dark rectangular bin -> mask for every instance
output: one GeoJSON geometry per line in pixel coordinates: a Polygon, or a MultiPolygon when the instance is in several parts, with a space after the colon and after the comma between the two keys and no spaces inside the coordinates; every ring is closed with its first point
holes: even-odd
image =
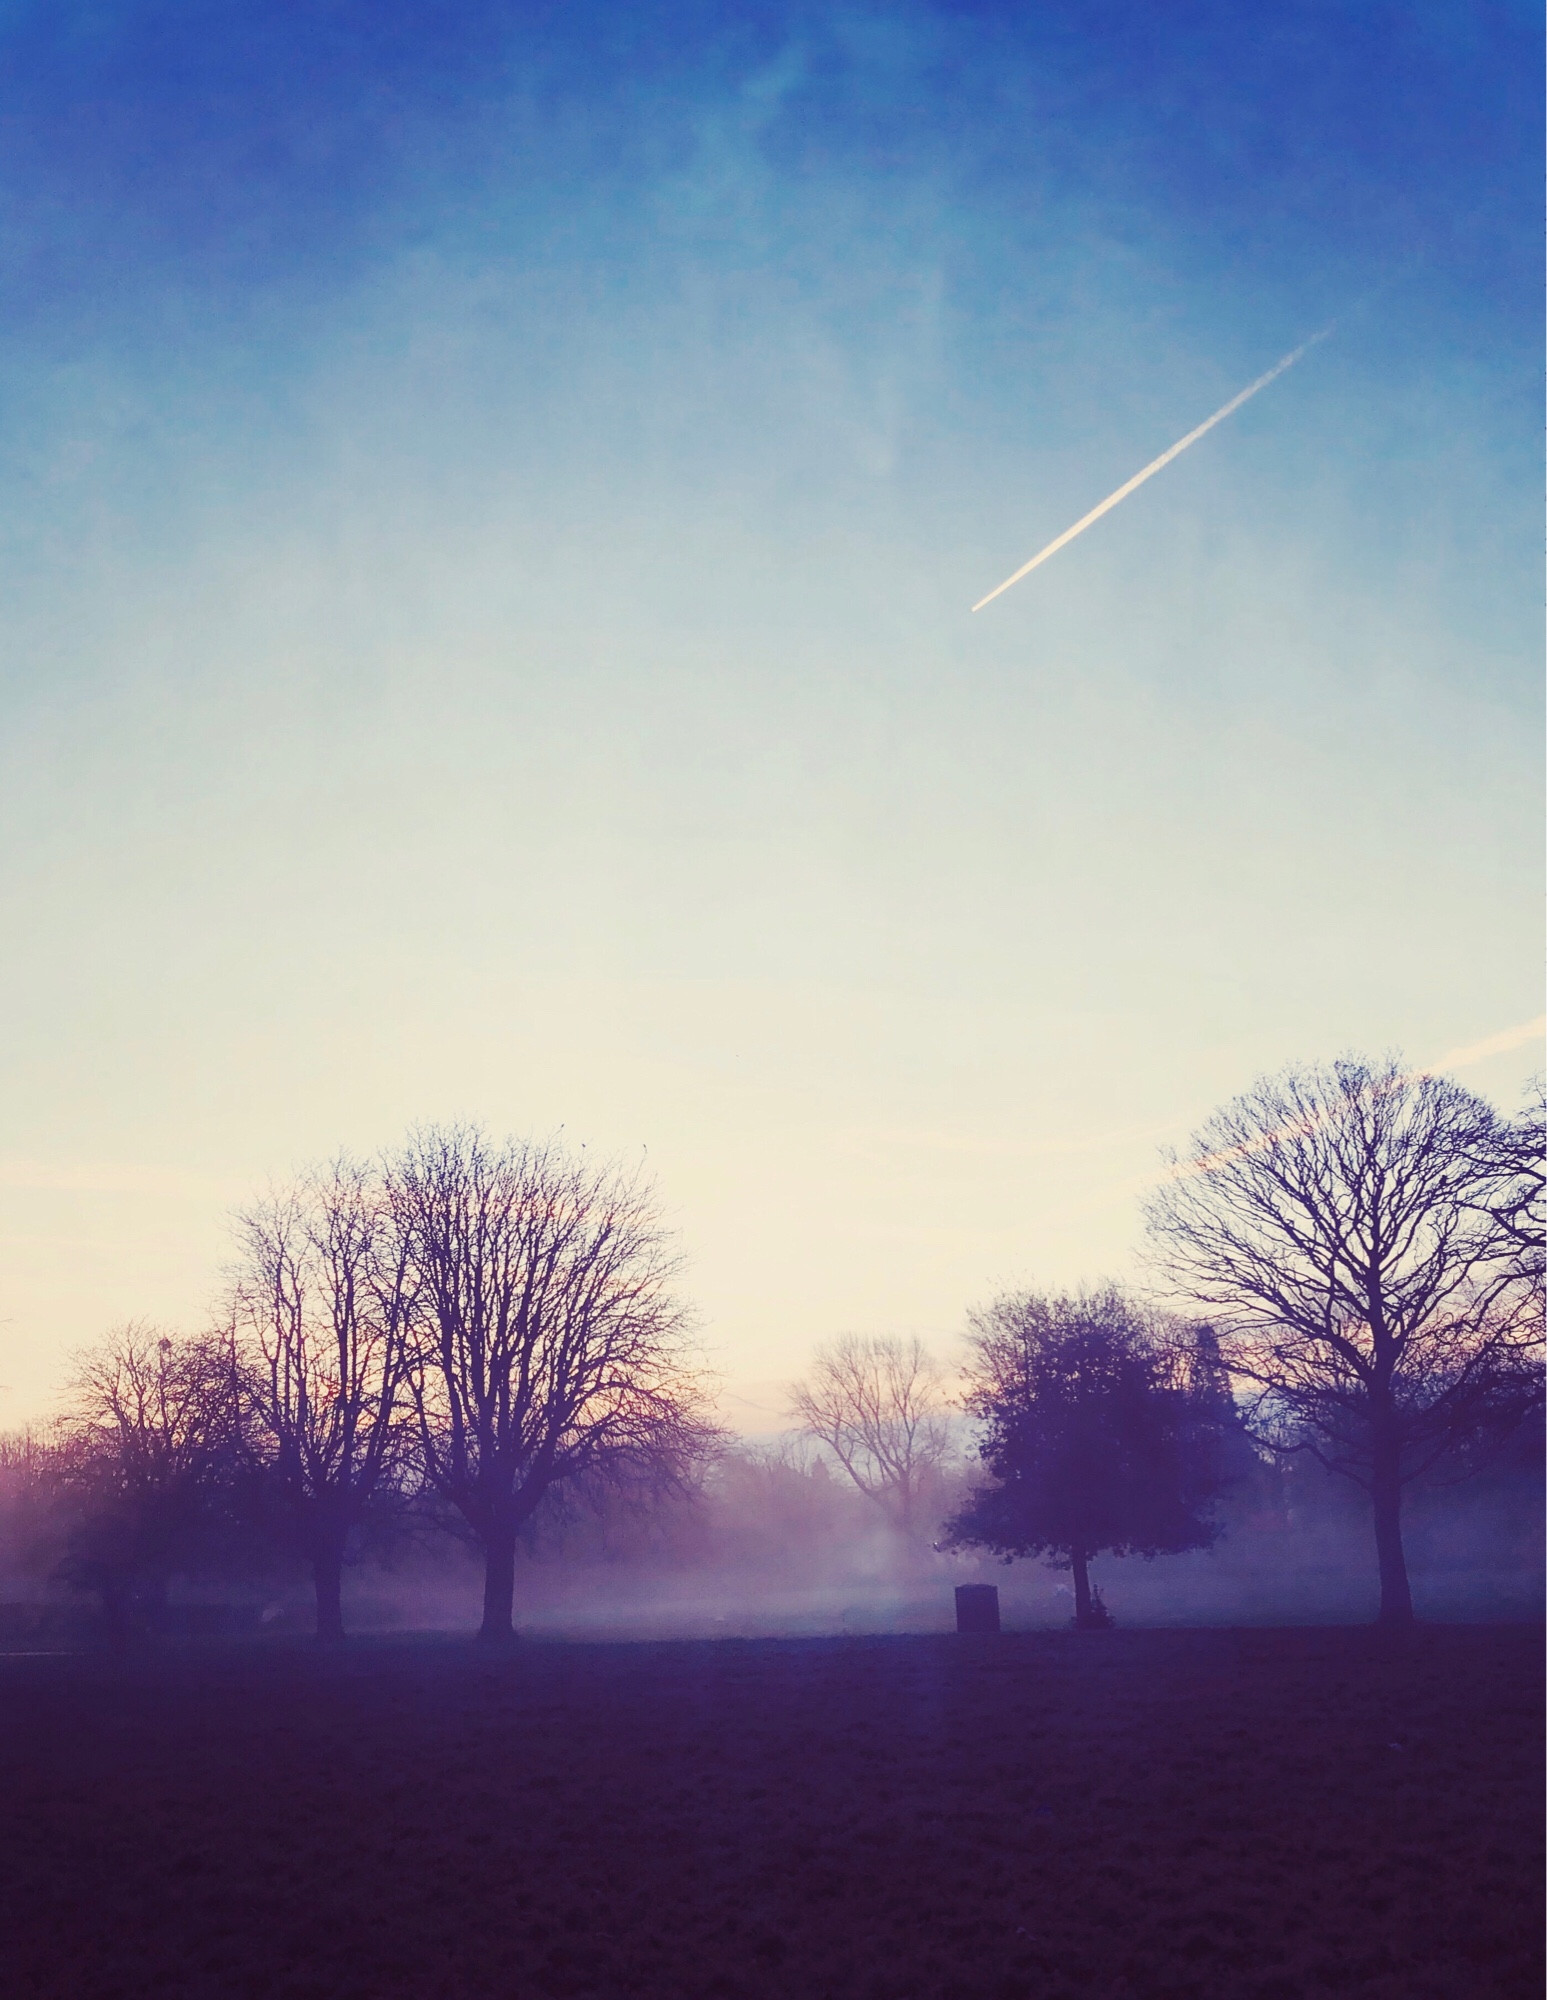
{"type": "Polygon", "coordinates": [[[997,1587],[992,1585],[970,1584],[955,1587],[957,1629],[959,1633],[997,1633],[1001,1630],[997,1587]]]}

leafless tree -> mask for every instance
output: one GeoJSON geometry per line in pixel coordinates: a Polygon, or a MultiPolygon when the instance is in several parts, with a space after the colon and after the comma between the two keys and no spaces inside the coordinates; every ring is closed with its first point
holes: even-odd
{"type": "Polygon", "coordinates": [[[1530,1086],[1527,1106],[1514,1120],[1495,1119],[1484,1134],[1479,1163],[1492,1206],[1491,1211],[1511,1251],[1516,1273],[1524,1284],[1543,1289],[1547,1246],[1547,1093],[1539,1076],[1530,1086]]]}
{"type": "Polygon", "coordinates": [[[846,1335],[819,1349],[809,1377],[789,1390],[790,1409],[802,1431],[828,1448],[856,1487],[876,1504],[902,1533],[918,1532],[921,1504],[952,1452],[947,1402],[937,1365],[919,1339],[846,1335]]]}
{"type": "Polygon", "coordinates": [[[1400,1525],[1403,1487],[1492,1428],[1504,1428],[1538,1388],[1533,1358],[1541,1342],[1540,1296],[1527,1271],[1527,1166],[1505,1123],[1488,1103],[1446,1078],[1405,1072],[1394,1059],[1375,1066],[1349,1058],[1324,1068],[1294,1068],[1259,1083],[1206,1122],[1149,1203],[1149,1230],[1174,1283],[1211,1318],[1259,1436],[1281,1449],[1302,1449],[1363,1485],[1371,1495],[1384,1622],[1407,1623],[1413,1615],[1400,1525]]]}
{"type": "Polygon", "coordinates": [[[687,1351],[688,1321],[672,1290],[679,1268],[650,1187],[639,1178],[571,1153],[558,1142],[494,1145],[476,1128],[420,1130],[386,1166],[389,1198],[414,1290],[415,1359],[410,1375],[423,1472],[431,1489],[454,1508],[482,1549],[486,1570],[481,1637],[496,1641],[511,1636],[515,1554],[520,1530],[555,1485],[599,1479],[666,1481],[686,1471],[712,1438],[687,1351]]]}
{"type": "Polygon", "coordinates": [[[342,1640],[341,1575],[351,1540],[393,1488],[408,1438],[405,1384],[409,1295],[401,1240],[392,1226],[378,1179],[366,1166],[344,1157],[246,1209],[236,1220],[238,1258],[231,1277],[230,1320],[240,1364],[249,1445],[264,1499],[275,1504],[314,1576],[319,1641],[342,1640]]]}
{"type": "Polygon", "coordinates": [[[64,1551],[62,1536],[66,1523],[60,1520],[61,1428],[56,1422],[0,1434],[0,1573],[52,1572],[64,1551]]]}
{"type": "Polygon", "coordinates": [[[122,1637],[139,1606],[160,1604],[171,1576],[207,1553],[228,1482],[237,1415],[229,1350],[219,1339],[177,1339],[142,1323],[129,1323],[81,1356],[52,1445],[55,1478],[69,1514],[68,1551],[58,1571],[66,1581],[99,1594],[112,1631],[122,1637]]]}

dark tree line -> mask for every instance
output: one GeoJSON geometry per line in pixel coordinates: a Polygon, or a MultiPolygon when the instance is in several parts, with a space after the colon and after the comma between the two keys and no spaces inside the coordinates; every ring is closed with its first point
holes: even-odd
{"type": "MultiPolygon", "coordinates": [[[[920,1342],[849,1337],[822,1349],[791,1410],[838,1471],[920,1554],[959,1473],[951,1403],[976,1420],[981,1479],[945,1525],[942,1546],[1044,1558],[1073,1572],[1077,1625],[1104,1622],[1089,1565],[1101,1553],[1148,1557],[1210,1546],[1224,1495],[1299,1454],[1368,1493],[1385,1622],[1412,1619],[1401,1516],[1413,1483],[1474,1473],[1542,1402],[1544,1126],[1540,1106],[1512,1120],[1448,1079],[1348,1060],[1263,1080],[1208,1121],[1153,1194],[1147,1216],[1171,1311],[1111,1288],[1069,1296],[1011,1293],[971,1317],[965,1393],[955,1397],[920,1342]]],[[[496,1144],[474,1127],[424,1128],[381,1162],[335,1160],[240,1214],[224,1310],[212,1332],[183,1341],[129,1325],[81,1361],[66,1413],[49,1435],[3,1445],[66,1542],[58,1576],[98,1596],[115,1631],[155,1614],[172,1576],[288,1558],[310,1567],[321,1639],[342,1637],[342,1579],[348,1561],[418,1524],[452,1531],[484,1560],[483,1638],[512,1633],[517,1547],[590,1507],[641,1508],[692,1490],[719,1447],[695,1368],[673,1246],[648,1183],[555,1142],[496,1144]]]]}
{"type": "Polygon", "coordinates": [[[1148,1227],[1173,1297],[1198,1316],[1192,1324],[1147,1313],[1115,1290],[1073,1298],[1009,1295],[972,1319],[967,1408],[977,1419],[985,1480],[947,1528],[946,1545],[1045,1557],[1074,1571],[1077,1625],[1104,1622],[1087,1577],[1094,1553],[1152,1555],[1208,1546],[1218,1531],[1214,1505],[1232,1481],[1250,1475],[1252,1447],[1282,1458],[1304,1453],[1369,1494],[1384,1623],[1409,1624],[1413,1610],[1402,1531],[1403,1494],[1416,1482],[1471,1474],[1542,1405],[1544,1132],[1541,1102],[1514,1120],[1447,1078],[1348,1059],[1263,1080],[1207,1121],[1148,1202],[1148,1227]]]}
{"type": "Polygon", "coordinates": [[[495,1146],[473,1127],[420,1130],[399,1152],[372,1166],[342,1158],[242,1212],[222,1325],[203,1337],[179,1340],[131,1325],[81,1360],[67,1411],[50,1435],[30,1442],[67,1545],[58,1576],[98,1596],[115,1632],[156,1609],[172,1575],[288,1557],[305,1561],[314,1579],[319,1639],[343,1638],[342,1577],[349,1558],[415,1520],[458,1530],[477,1544],[486,1566],[482,1638],[511,1637],[517,1537],[540,1507],[566,1489],[687,1485],[716,1445],[689,1347],[690,1324],[673,1291],[677,1265],[649,1183],[557,1144],[495,1146]]]}

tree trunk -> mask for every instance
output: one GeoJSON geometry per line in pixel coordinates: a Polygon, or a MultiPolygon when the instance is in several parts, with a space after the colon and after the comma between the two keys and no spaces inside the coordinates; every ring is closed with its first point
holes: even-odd
{"type": "Polygon", "coordinates": [[[516,1535],[514,1528],[499,1527],[489,1532],[483,1540],[486,1565],[482,1623],[478,1634],[480,1641],[494,1643],[507,1642],[515,1637],[513,1622],[514,1570],[516,1535]]]}
{"type": "Polygon", "coordinates": [[[1415,1622],[1401,1530],[1402,1481],[1395,1453],[1377,1446],[1373,1470],[1372,1491],[1374,1523],[1380,1578],[1380,1607],[1377,1621],[1384,1626],[1407,1626],[1415,1622]]]}
{"type": "Polygon", "coordinates": [[[341,1600],[342,1568],[342,1550],[330,1542],[315,1553],[312,1563],[316,1598],[316,1639],[319,1644],[341,1643],[345,1637],[341,1600]]]}
{"type": "Polygon", "coordinates": [[[1089,1629],[1091,1625],[1091,1597],[1088,1570],[1088,1558],[1084,1551],[1075,1550],[1070,1553],[1074,1580],[1075,1610],[1075,1629],[1089,1629]]]}

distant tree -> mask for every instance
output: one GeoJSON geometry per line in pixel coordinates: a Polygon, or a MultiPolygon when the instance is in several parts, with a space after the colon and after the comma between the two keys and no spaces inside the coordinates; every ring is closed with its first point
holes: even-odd
{"type": "Polygon", "coordinates": [[[1371,1494],[1383,1623],[1405,1624],[1413,1615],[1401,1526],[1403,1488],[1448,1458],[1462,1458],[1488,1437],[1504,1435],[1540,1394],[1536,1358],[1541,1346],[1540,1154],[1529,1121],[1505,1121],[1485,1101],[1447,1079],[1349,1058],[1324,1068],[1293,1068],[1260,1082],[1206,1122],[1148,1205],[1150,1235],[1173,1282],[1215,1324],[1227,1369],[1249,1392],[1248,1415],[1256,1435],[1279,1451],[1306,1451],[1371,1494]]]}
{"type": "Polygon", "coordinates": [[[241,1212],[236,1223],[238,1254],[232,1273],[229,1313],[244,1400],[243,1436],[264,1514],[277,1515],[284,1540],[304,1557],[313,1575],[319,1641],[343,1639],[342,1574],[352,1544],[398,1492],[410,1438],[406,1393],[408,1292],[404,1245],[394,1229],[376,1176],[361,1163],[343,1157],[241,1212]]]}
{"type": "Polygon", "coordinates": [[[1221,1340],[1209,1322],[1175,1322],[1160,1320],[1166,1341],[1182,1358],[1190,1393],[1204,1422],[1213,1431],[1218,1470],[1235,1506],[1265,1491],[1275,1494],[1281,1490],[1280,1462],[1253,1438],[1224,1357],[1221,1340]]]}
{"type": "Polygon", "coordinates": [[[1208,1360],[1176,1332],[1158,1326],[1115,1288],[1077,1297],[1010,1294],[972,1317],[969,1333],[975,1353],[966,1405],[982,1426],[980,1454],[990,1477],[946,1528],[945,1547],[988,1547],[1006,1558],[1040,1555],[1073,1572],[1076,1626],[1086,1628],[1108,1622],[1089,1582],[1089,1563],[1099,1553],[1154,1555],[1210,1546],[1218,1532],[1209,1509],[1225,1483],[1226,1420],[1208,1360]]]}
{"type": "Polygon", "coordinates": [[[705,1419],[687,1347],[688,1322],[672,1290],[679,1269],[650,1188],[637,1178],[573,1155],[557,1142],[495,1146],[474,1128],[421,1130],[386,1166],[386,1188],[412,1290],[414,1342],[409,1377],[423,1475],[432,1493],[453,1510],[484,1553],[483,1639],[511,1637],[515,1555],[521,1530],[554,1486],[587,1480],[668,1481],[686,1473],[717,1434],[705,1419]]]}
{"type": "Polygon", "coordinates": [[[60,1519],[58,1480],[60,1455],[55,1428],[41,1426],[0,1434],[0,1575],[51,1571],[63,1551],[60,1538],[66,1524],[60,1519]]]}
{"type": "Polygon", "coordinates": [[[938,1491],[941,1471],[953,1450],[947,1403],[937,1364],[919,1340],[847,1335],[819,1349],[809,1377],[789,1390],[790,1410],[802,1432],[827,1447],[857,1489],[878,1506],[903,1535],[918,1531],[921,1504],[931,1491],[938,1491]]]}
{"type": "Polygon", "coordinates": [[[709,1481],[702,1516],[713,1559],[741,1591],[753,1590],[769,1579],[816,1588],[849,1578],[867,1561],[865,1529],[873,1516],[872,1504],[848,1481],[834,1474],[826,1457],[810,1448],[802,1435],[790,1432],[763,1442],[739,1440],[719,1456],[709,1481]]]}
{"type": "Polygon", "coordinates": [[[113,1636],[125,1637],[139,1616],[158,1612],[172,1576],[211,1561],[231,1532],[231,1489],[237,1408],[229,1349],[218,1338],[178,1339],[141,1323],[130,1323],[79,1358],[66,1409],[52,1442],[54,1482],[66,1519],[66,1553],[56,1572],[62,1580],[98,1596],[113,1636]]]}

